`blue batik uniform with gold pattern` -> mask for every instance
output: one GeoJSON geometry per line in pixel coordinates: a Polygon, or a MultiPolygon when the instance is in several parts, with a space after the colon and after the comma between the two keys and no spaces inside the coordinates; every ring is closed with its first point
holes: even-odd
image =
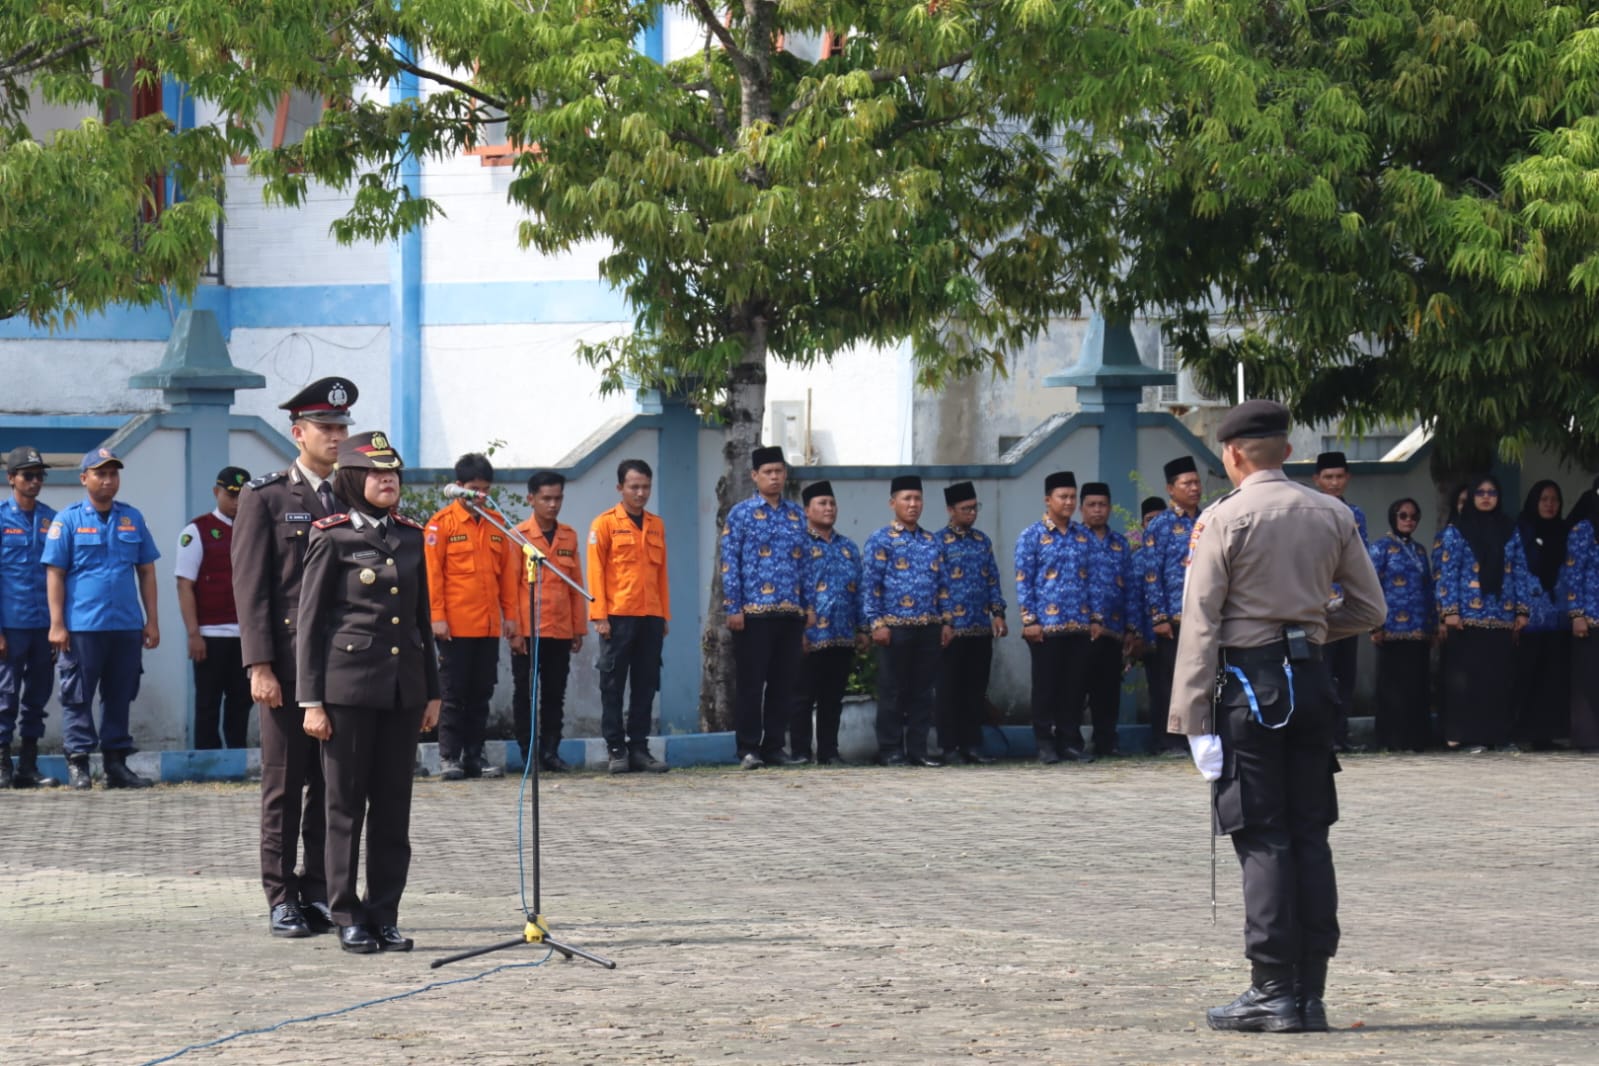
{"type": "Polygon", "coordinates": [[[1006,606],[1000,586],[999,571],[991,539],[977,529],[959,530],[950,525],[941,532],[950,597],[950,617],[955,636],[992,636],[992,618],[1004,616],[1006,606]]]}
{"type": "Polygon", "coordinates": [[[1488,597],[1480,588],[1479,567],[1465,536],[1452,524],[1442,530],[1435,560],[1436,580],[1435,597],[1440,617],[1458,613],[1464,626],[1475,628],[1509,628],[1517,616],[1529,614],[1527,590],[1530,577],[1526,569],[1519,533],[1512,534],[1505,546],[1505,571],[1500,594],[1488,597]]]}
{"type": "Polygon", "coordinates": [[[803,614],[807,604],[803,590],[802,567],[809,550],[805,516],[798,506],[785,498],[774,506],[758,494],[732,507],[720,539],[720,550],[725,612],[732,614],[770,616],[803,614]]]}
{"type": "Polygon", "coordinates": [[[1169,509],[1151,519],[1144,532],[1144,542],[1139,559],[1142,569],[1144,607],[1151,629],[1157,625],[1180,622],[1189,543],[1197,516],[1190,517],[1175,509],[1169,509]]]}
{"type": "Polygon", "coordinates": [[[950,597],[941,538],[923,528],[911,530],[896,521],[870,535],[863,552],[863,578],[864,610],[869,628],[950,623],[950,597]]]}
{"type": "Polygon", "coordinates": [[[1567,556],[1563,569],[1563,581],[1566,599],[1566,613],[1569,618],[1584,618],[1592,622],[1599,622],[1599,544],[1595,544],[1595,531],[1591,522],[1585,519],[1573,526],[1567,537],[1567,556]]]}
{"type": "Polygon", "coordinates": [[[1370,545],[1368,551],[1382,588],[1387,605],[1387,614],[1382,630],[1385,640],[1430,640],[1436,625],[1432,572],[1427,552],[1413,540],[1404,540],[1391,532],[1370,545]]]}
{"type": "Polygon", "coordinates": [[[807,529],[808,544],[803,571],[804,586],[811,609],[815,611],[815,624],[806,628],[805,638],[810,650],[852,645],[855,634],[865,625],[860,590],[862,553],[852,540],[835,530],[830,540],[814,529],[807,529]]]}
{"type": "Polygon", "coordinates": [[[1046,635],[1085,632],[1089,630],[1092,612],[1089,594],[1088,534],[1082,525],[1057,526],[1046,514],[1042,519],[1025,528],[1018,538],[1015,551],[1017,598],[1023,626],[1039,625],[1046,635]]]}
{"type": "Polygon", "coordinates": [[[1127,632],[1137,632],[1136,622],[1128,607],[1128,587],[1133,584],[1132,566],[1134,554],[1126,538],[1109,528],[1102,539],[1085,527],[1076,527],[1082,529],[1087,538],[1088,593],[1091,623],[1100,625],[1119,636],[1127,632]]]}
{"type": "MultiPolygon", "coordinates": [[[[1368,536],[1368,530],[1366,516],[1360,507],[1346,500],[1340,500],[1352,511],[1362,544],[1367,546],[1369,554],[1371,546],[1368,536]]],[[[1331,586],[1332,598],[1341,599],[1343,595],[1342,585],[1334,581],[1331,586]]]]}

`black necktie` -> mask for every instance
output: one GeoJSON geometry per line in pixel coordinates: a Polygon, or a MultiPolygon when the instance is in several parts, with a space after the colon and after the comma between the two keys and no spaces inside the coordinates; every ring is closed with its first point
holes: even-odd
{"type": "Polygon", "coordinates": [[[325,479],[317,488],[317,494],[325,513],[330,515],[335,512],[335,501],[330,483],[325,479]]]}

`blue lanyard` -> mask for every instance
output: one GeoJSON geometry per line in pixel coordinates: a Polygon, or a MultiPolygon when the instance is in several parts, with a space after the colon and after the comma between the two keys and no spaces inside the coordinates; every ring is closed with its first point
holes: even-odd
{"type": "Polygon", "coordinates": [[[1265,728],[1272,730],[1282,729],[1291,721],[1295,708],[1293,681],[1293,672],[1289,662],[1285,657],[1282,666],[1288,684],[1289,710],[1282,722],[1274,725],[1265,722],[1254,690],[1247,677],[1239,667],[1228,665],[1226,668],[1240,683],[1247,698],[1251,714],[1255,721],[1265,728]]]}

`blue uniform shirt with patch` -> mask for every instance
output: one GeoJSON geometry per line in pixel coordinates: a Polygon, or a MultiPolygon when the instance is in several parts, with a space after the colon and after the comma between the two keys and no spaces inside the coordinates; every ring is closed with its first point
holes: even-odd
{"type": "Polygon", "coordinates": [[[1563,570],[1566,601],[1566,614],[1571,618],[1581,617],[1593,621],[1599,621],[1599,545],[1595,541],[1595,529],[1591,522],[1585,519],[1577,523],[1569,532],[1567,542],[1567,555],[1563,570]]]}
{"type": "Polygon", "coordinates": [[[1022,531],[1018,538],[1014,554],[1018,605],[1023,626],[1039,625],[1045,634],[1087,632],[1091,623],[1092,610],[1089,597],[1088,532],[1079,524],[1056,525],[1047,515],[1022,531]]]}
{"type": "Polygon", "coordinates": [[[1534,539],[1530,543],[1524,535],[1521,542],[1526,580],[1526,599],[1529,612],[1526,632],[1545,633],[1569,630],[1567,577],[1563,564],[1553,590],[1546,590],[1538,576],[1538,565],[1544,546],[1534,539]]]}
{"type": "Polygon", "coordinates": [[[835,530],[830,540],[814,529],[807,529],[808,547],[803,571],[805,588],[809,603],[816,616],[815,624],[806,629],[805,638],[811,650],[851,645],[857,632],[865,625],[860,588],[862,559],[860,549],[847,537],[835,530]]]}
{"type": "Polygon", "coordinates": [[[950,623],[950,598],[941,539],[924,528],[909,530],[897,521],[871,534],[864,546],[862,584],[865,614],[870,628],[950,623]]]}
{"type": "Polygon", "coordinates": [[[1516,616],[1528,614],[1527,587],[1529,579],[1518,533],[1512,534],[1504,549],[1505,560],[1501,591],[1498,595],[1490,595],[1481,590],[1480,567],[1466,539],[1456,526],[1450,525],[1442,530],[1434,558],[1435,598],[1440,616],[1458,614],[1464,626],[1482,628],[1503,628],[1512,625],[1516,616]]]}
{"type": "Polygon", "coordinates": [[[805,605],[801,568],[808,548],[805,516],[796,504],[783,498],[775,507],[758,494],[732,507],[720,539],[720,558],[723,582],[724,609],[728,614],[775,615],[804,613],[805,605]]]}
{"type": "Polygon", "coordinates": [[[950,596],[950,617],[955,636],[992,636],[992,617],[1003,617],[1006,607],[1000,586],[999,571],[991,539],[976,528],[961,530],[948,526],[939,533],[944,552],[950,596]]]}
{"type": "Polygon", "coordinates": [[[1436,628],[1436,614],[1431,567],[1426,550],[1413,540],[1406,541],[1391,532],[1370,545],[1368,550],[1387,604],[1387,614],[1382,630],[1385,640],[1429,640],[1436,628]]]}
{"type": "Polygon", "coordinates": [[[102,518],[88,499],[74,504],[60,512],[51,524],[41,562],[66,572],[66,624],[70,632],[141,630],[145,624],[135,567],[155,562],[160,555],[141,512],[130,506],[114,500],[107,518],[102,518]]]}
{"type": "Polygon", "coordinates": [[[1151,627],[1162,624],[1180,622],[1189,543],[1197,516],[1190,517],[1174,509],[1168,509],[1150,520],[1144,531],[1144,543],[1138,558],[1142,571],[1144,607],[1151,627]]]}
{"type": "Polygon", "coordinates": [[[45,572],[41,560],[51,521],[57,512],[38,501],[31,512],[23,510],[13,498],[0,501],[0,627],[16,629],[49,628],[49,617],[45,572]]]}
{"type": "Polygon", "coordinates": [[[1116,635],[1137,631],[1136,622],[1128,608],[1128,588],[1133,582],[1133,552],[1126,538],[1116,531],[1107,528],[1103,539],[1083,526],[1087,539],[1088,592],[1091,623],[1101,625],[1116,635]]]}

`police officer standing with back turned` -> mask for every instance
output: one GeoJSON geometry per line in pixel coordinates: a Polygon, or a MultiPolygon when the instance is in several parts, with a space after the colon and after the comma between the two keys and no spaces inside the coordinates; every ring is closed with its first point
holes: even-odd
{"type": "Polygon", "coordinates": [[[1229,833],[1242,868],[1245,915],[1245,955],[1251,960],[1252,986],[1232,1003],[1206,1012],[1212,1029],[1287,1032],[1327,1030],[1324,996],[1327,967],[1339,941],[1335,877],[1327,831],[1336,818],[1335,698],[1324,650],[1328,642],[1381,625],[1386,615],[1383,595],[1349,507],[1289,480],[1280,468],[1289,454],[1289,411],[1278,403],[1256,399],[1237,406],[1218,427],[1226,472],[1236,488],[1198,517],[1193,532],[1168,723],[1171,733],[1188,735],[1193,760],[1212,787],[1215,831],[1229,833]],[[1333,580],[1344,586],[1342,605],[1330,607],[1326,593],[1333,580]]]}
{"type": "Polygon", "coordinates": [[[288,469],[256,478],[242,491],[233,528],[231,555],[243,660],[250,672],[251,695],[259,706],[262,793],[261,824],[262,881],[270,909],[269,929],[273,936],[299,938],[334,930],[324,873],[325,831],[324,789],[318,741],[303,732],[303,716],[295,701],[297,620],[305,554],[312,523],[345,509],[335,496],[331,478],[341,442],[347,438],[358,390],[348,379],[333,377],[315,381],[279,407],[288,412],[298,456],[288,469]],[[296,872],[298,839],[304,839],[304,870],[296,872]]]}

